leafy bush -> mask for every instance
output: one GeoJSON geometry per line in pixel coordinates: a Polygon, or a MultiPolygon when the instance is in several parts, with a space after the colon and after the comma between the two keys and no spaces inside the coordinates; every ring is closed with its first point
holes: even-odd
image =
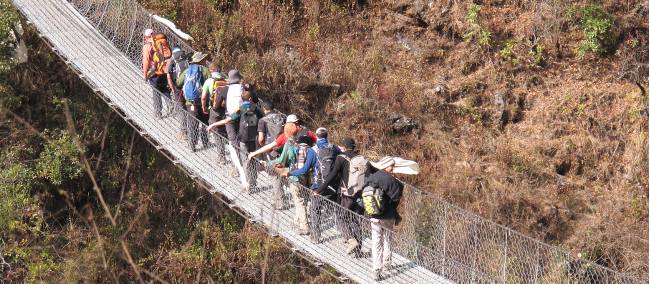
{"type": "Polygon", "coordinates": [[[15,45],[15,36],[13,33],[13,25],[17,23],[19,19],[17,13],[9,0],[0,0],[0,74],[5,73],[11,69],[14,63],[12,59],[13,53],[13,49],[15,45]]]}
{"type": "Polygon", "coordinates": [[[530,52],[531,57],[532,55],[532,60],[531,67],[536,66],[542,66],[545,64],[546,58],[546,50],[544,45],[540,43],[536,44],[535,44],[530,52]]]}
{"type": "Polygon", "coordinates": [[[581,43],[578,49],[578,53],[579,57],[583,57],[588,52],[592,52],[599,55],[609,52],[614,43],[615,39],[613,31],[614,22],[611,16],[599,5],[590,5],[583,8],[579,11],[580,21],[580,25],[584,35],[584,39],[581,43]]]}
{"type": "Polygon", "coordinates": [[[59,185],[66,180],[71,180],[80,176],[82,172],[82,168],[78,155],[78,150],[70,134],[65,131],[61,131],[50,135],[51,139],[40,154],[39,160],[36,169],[38,176],[47,180],[54,185],[59,185]]]}
{"type": "Polygon", "coordinates": [[[515,53],[515,49],[517,45],[517,41],[513,39],[510,39],[505,42],[503,47],[499,52],[500,57],[509,62],[513,65],[515,65],[515,66],[519,64],[519,60],[517,58],[515,53]]]}
{"type": "Polygon", "coordinates": [[[463,37],[465,41],[470,41],[475,40],[480,46],[487,47],[491,46],[492,42],[492,32],[487,28],[483,26],[480,19],[481,13],[481,6],[473,3],[468,6],[468,9],[466,19],[470,27],[469,31],[464,34],[463,37]]]}
{"type": "Polygon", "coordinates": [[[7,168],[3,168],[0,172],[0,232],[10,232],[16,230],[37,230],[40,226],[42,219],[38,209],[39,205],[37,200],[31,196],[30,191],[35,181],[34,172],[29,168],[22,164],[16,163],[7,168]]]}

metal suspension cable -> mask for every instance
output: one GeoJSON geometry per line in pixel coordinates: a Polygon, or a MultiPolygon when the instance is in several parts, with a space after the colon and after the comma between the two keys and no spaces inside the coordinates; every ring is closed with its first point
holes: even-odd
{"type": "MultiPolygon", "coordinates": [[[[298,187],[296,195],[281,195],[285,207],[291,207],[297,200],[308,202],[312,224],[318,223],[322,242],[316,244],[297,234],[299,228],[293,221],[289,210],[275,210],[272,205],[272,184],[278,180],[275,173],[257,160],[246,163],[245,174],[259,185],[252,192],[242,191],[236,178],[232,177],[230,163],[218,163],[225,160],[228,140],[220,135],[210,135],[203,130],[205,125],[191,116],[175,102],[161,94],[162,102],[170,114],[161,119],[155,118],[149,102],[152,90],[140,77],[142,31],[148,27],[158,31],[168,31],[165,26],[151,19],[151,14],[134,0],[70,0],[73,9],[66,9],[61,0],[13,0],[23,13],[52,41],[54,48],[60,49],[67,61],[91,87],[106,98],[108,103],[127,116],[127,120],[157,145],[159,150],[185,169],[189,174],[204,181],[212,192],[220,192],[254,221],[265,226],[270,232],[279,234],[297,248],[330,265],[353,280],[359,282],[371,282],[369,258],[352,258],[341,255],[341,240],[354,236],[362,240],[362,252],[369,252],[370,220],[318,195],[312,195],[308,188],[298,187]],[[189,152],[187,144],[175,136],[183,124],[196,134],[188,139],[206,146],[197,153],[189,152]],[[80,35],[64,29],[75,27],[87,41],[101,43],[110,40],[111,46],[80,46],[76,44],[80,35]]],[[[492,283],[496,282],[539,283],[642,283],[637,279],[582,259],[575,258],[566,251],[543,243],[457,207],[445,201],[406,184],[400,207],[404,222],[390,232],[393,260],[387,276],[395,283],[433,282],[492,283]]],[[[171,46],[179,46],[187,52],[194,52],[192,47],[172,33],[166,32],[171,46]]],[[[247,153],[235,146],[232,162],[247,153]]],[[[287,187],[287,180],[282,179],[283,186],[287,187]]]]}

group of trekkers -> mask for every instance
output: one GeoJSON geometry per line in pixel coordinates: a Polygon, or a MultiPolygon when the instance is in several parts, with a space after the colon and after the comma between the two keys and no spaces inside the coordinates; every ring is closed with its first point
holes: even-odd
{"type": "Polygon", "coordinates": [[[309,235],[312,242],[321,244],[322,222],[323,215],[330,214],[336,221],[336,226],[345,240],[347,254],[360,258],[362,238],[360,216],[367,215],[371,223],[371,251],[374,280],[382,280],[382,272],[390,268],[391,258],[390,238],[392,229],[401,219],[397,211],[404,185],[393,175],[397,173],[418,174],[417,163],[396,157],[385,157],[376,162],[369,162],[357,149],[357,144],[353,138],[345,138],[339,146],[329,141],[327,128],[321,127],[312,133],[295,114],[286,116],[276,110],[271,102],[259,100],[252,85],[243,83],[243,78],[238,70],[230,70],[226,76],[214,62],[206,66],[207,55],[200,52],[186,55],[179,47],[170,48],[166,35],[147,28],[144,33],[143,58],[143,76],[153,88],[153,114],[158,118],[163,118],[162,94],[174,103],[167,107],[169,113],[180,120],[179,138],[187,141],[192,152],[196,152],[199,139],[204,149],[215,147],[218,155],[216,163],[225,164],[228,160],[235,165],[244,188],[252,192],[257,186],[257,169],[268,171],[272,179],[274,210],[284,210],[289,207],[284,201],[284,184],[286,180],[295,212],[294,221],[300,235],[309,235]],[[338,204],[347,210],[335,210],[330,204],[338,204]],[[210,134],[217,136],[213,145],[210,141],[210,134]],[[219,136],[227,137],[227,143],[223,141],[219,136]],[[183,107],[187,112],[177,111],[183,107]]]}

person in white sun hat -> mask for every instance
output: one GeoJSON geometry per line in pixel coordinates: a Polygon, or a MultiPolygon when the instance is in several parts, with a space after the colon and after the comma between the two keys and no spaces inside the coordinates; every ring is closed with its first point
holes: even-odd
{"type": "Polygon", "coordinates": [[[370,162],[371,166],[378,170],[372,174],[367,179],[362,194],[362,202],[364,206],[365,212],[370,218],[371,224],[371,248],[373,272],[373,278],[380,281],[382,277],[381,273],[390,270],[391,254],[390,242],[392,229],[401,219],[397,210],[402,194],[404,184],[393,176],[398,173],[403,174],[414,175],[419,173],[419,165],[415,162],[396,157],[387,156],[376,162],[370,162]]]}

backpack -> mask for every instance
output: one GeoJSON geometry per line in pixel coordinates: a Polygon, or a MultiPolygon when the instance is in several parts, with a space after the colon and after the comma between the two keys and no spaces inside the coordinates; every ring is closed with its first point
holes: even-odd
{"type": "Polygon", "coordinates": [[[382,214],[385,207],[384,194],[383,189],[370,185],[366,185],[362,191],[361,198],[364,210],[365,210],[366,214],[372,217],[378,216],[382,214]]]}
{"type": "Polygon", "coordinates": [[[368,160],[364,157],[360,155],[355,156],[351,159],[346,156],[342,154],[341,156],[345,158],[349,162],[348,184],[343,184],[341,191],[342,194],[346,196],[355,196],[362,188],[365,182],[365,176],[367,169],[368,160]]]}
{"type": "MultiPolygon", "coordinates": [[[[301,143],[296,145],[297,149],[298,149],[296,159],[296,163],[293,163],[295,164],[289,167],[291,171],[302,168],[304,166],[306,159],[308,150],[310,149],[310,146],[306,144],[301,143]]],[[[310,179],[311,173],[307,173],[302,176],[299,177],[299,181],[304,185],[308,185],[310,183],[310,179]]]]}
{"type": "Polygon", "coordinates": [[[251,105],[246,111],[241,114],[239,127],[239,132],[240,138],[242,142],[248,142],[255,141],[257,135],[258,117],[255,111],[255,106],[251,105]]]}
{"type": "Polygon", "coordinates": [[[203,77],[202,70],[202,66],[195,64],[191,64],[187,69],[185,74],[185,78],[183,88],[183,92],[186,100],[196,102],[198,102],[201,96],[203,77]]]}
{"type": "Polygon", "coordinates": [[[217,80],[215,79],[213,83],[213,91],[211,95],[211,100],[210,104],[213,110],[216,110],[225,106],[221,105],[223,106],[217,106],[217,103],[220,91],[221,90],[227,87],[227,81],[223,80],[217,80]]]}
{"type": "Polygon", "coordinates": [[[161,75],[165,74],[166,67],[167,63],[167,59],[169,59],[172,55],[167,38],[164,33],[156,33],[153,38],[153,48],[154,52],[153,56],[154,70],[156,75],[161,75]]]}
{"type": "Polygon", "coordinates": [[[188,62],[187,58],[183,57],[181,58],[177,59],[179,60],[174,59],[175,66],[174,67],[174,78],[178,78],[182,72],[186,70],[189,66],[189,62],[188,62]]]}
{"type": "Polygon", "coordinates": [[[334,145],[328,143],[327,147],[320,148],[316,145],[312,148],[316,153],[318,164],[318,170],[314,177],[318,184],[322,184],[329,174],[335,160],[334,149],[334,145]]]}
{"type": "Polygon", "coordinates": [[[266,122],[267,130],[267,141],[274,141],[279,135],[283,133],[283,127],[286,120],[286,115],[279,113],[272,113],[263,118],[266,122]]]}

